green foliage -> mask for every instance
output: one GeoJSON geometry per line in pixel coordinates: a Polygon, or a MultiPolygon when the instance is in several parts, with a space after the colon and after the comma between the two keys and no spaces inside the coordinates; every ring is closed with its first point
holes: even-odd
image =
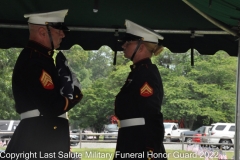
{"type": "Polygon", "coordinates": [[[226,52],[220,51],[212,56],[203,56],[196,52],[195,53],[195,64],[192,68],[190,62],[190,53],[180,54],[169,54],[167,51],[167,56],[163,55],[154,62],[162,62],[161,57],[171,57],[172,61],[169,66],[163,63],[157,64],[163,66],[158,68],[162,74],[163,82],[165,91],[165,95],[162,110],[165,119],[179,120],[183,119],[186,127],[192,128],[194,121],[196,121],[199,116],[204,117],[202,124],[208,125],[214,122],[234,122],[234,116],[236,101],[236,72],[237,62],[235,57],[230,57],[226,52]]]}
{"type": "Polygon", "coordinates": [[[16,49],[12,48],[7,50],[1,49],[0,50],[0,98],[0,119],[5,119],[3,120],[10,119],[19,119],[19,118],[18,114],[16,114],[14,105],[14,101],[12,93],[11,83],[12,71],[16,60],[21,50],[20,49],[16,49]]]}
{"type": "Polygon", "coordinates": [[[98,79],[93,83],[91,88],[84,90],[84,97],[82,101],[80,106],[74,107],[70,112],[70,117],[74,120],[78,120],[79,126],[83,128],[90,127],[94,128],[95,130],[99,132],[103,130],[104,124],[105,124],[109,123],[108,118],[108,116],[114,114],[114,96],[115,96],[111,90],[109,90],[104,86],[106,86],[106,82],[102,79],[98,79]]]}
{"type": "MultiPolygon", "coordinates": [[[[165,119],[174,120],[179,120],[183,119],[186,127],[192,128],[195,122],[201,117],[201,125],[208,125],[214,122],[234,122],[235,116],[236,94],[236,77],[237,61],[236,57],[231,57],[223,51],[218,52],[212,56],[201,55],[196,51],[194,51],[194,61],[195,65],[192,67],[190,61],[190,52],[178,54],[171,53],[166,47],[161,55],[152,58],[152,60],[158,67],[162,77],[164,88],[164,98],[162,106],[162,111],[165,119]]],[[[81,102],[69,111],[70,122],[76,127],[85,128],[90,127],[99,132],[103,129],[104,125],[110,123],[108,117],[114,114],[114,103],[115,97],[124,83],[130,70],[129,66],[133,63],[125,59],[122,53],[118,51],[117,58],[117,66],[112,66],[114,53],[109,47],[103,46],[97,51],[84,51],[80,46],[76,45],[69,50],[63,52],[66,56],[72,69],[77,75],[81,83],[82,89],[84,96],[81,102]]],[[[11,82],[12,70],[18,55],[21,49],[10,49],[6,50],[0,49],[0,75],[0,119],[19,119],[19,116],[15,113],[14,102],[11,87],[11,82]]]]}
{"type": "Polygon", "coordinates": [[[75,45],[71,47],[70,50],[64,51],[63,52],[68,60],[68,62],[73,72],[76,73],[77,76],[79,80],[80,81],[83,88],[86,88],[90,86],[92,82],[91,78],[92,74],[92,71],[86,68],[86,65],[89,58],[90,58],[91,52],[85,51],[78,45],[75,45]]]}
{"type": "Polygon", "coordinates": [[[113,59],[113,52],[110,48],[106,46],[102,46],[98,51],[93,51],[88,53],[89,55],[89,57],[86,64],[86,68],[91,68],[92,73],[91,80],[96,80],[100,78],[107,78],[108,74],[110,73],[113,59]]]}
{"type": "Polygon", "coordinates": [[[113,68],[112,64],[112,60],[113,53],[109,47],[103,46],[97,51],[81,51],[81,57],[88,57],[83,61],[77,56],[72,54],[75,54],[74,50],[69,52],[70,53],[67,57],[72,68],[77,74],[81,82],[84,96],[83,100],[75,107],[69,112],[70,120],[77,125],[76,127],[86,128],[89,127],[94,128],[94,130],[99,132],[103,130],[104,124],[109,123],[108,116],[114,113],[114,100],[115,92],[111,91],[112,87],[108,82],[108,76],[111,72],[113,68]],[[85,65],[79,68],[78,64],[83,64],[85,65]],[[76,61],[72,61],[73,57],[76,61]]]}

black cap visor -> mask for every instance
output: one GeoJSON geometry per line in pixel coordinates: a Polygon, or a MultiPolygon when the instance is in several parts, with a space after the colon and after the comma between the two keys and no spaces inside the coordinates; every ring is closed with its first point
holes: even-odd
{"type": "Polygon", "coordinates": [[[143,38],[141,37],[127,33],[123,36],[125,37],[120,38],[118,41],[121,43],[125,43],[127,41],[137,41],[143,38]]]}
{"type": "Polygon", "coordinates": [[[48,25],[56,29],[62,30],[65,31],[70,31],[67,26],[63,23],[59,22],[58,23],[54,22],[48,22],[48,25]]]}

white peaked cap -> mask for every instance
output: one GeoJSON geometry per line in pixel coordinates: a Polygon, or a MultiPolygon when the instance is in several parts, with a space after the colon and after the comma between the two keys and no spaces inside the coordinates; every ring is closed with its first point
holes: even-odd
{"type": "Polygon", "coordinates": [[[126,29],[126,33],[141,37],[142,37],[143,42],[144,41],[158,43],[158,39],[162,40],[165,38],[156,32],[152,30],[139,25],[131,21],[126,19],[125,21],[126,29]]]}
{"type": "Polygon", "coordinates": [[[35,24],[46,25],[46,22],[61,23],[65,22],[64,21],[65,16],[67,15],[68,9],[66,9],[62,10],[56,11],[41,13],[25,14],[24,16],[25,18],[29,18],[28,21],[30,23],[35,24]]]}

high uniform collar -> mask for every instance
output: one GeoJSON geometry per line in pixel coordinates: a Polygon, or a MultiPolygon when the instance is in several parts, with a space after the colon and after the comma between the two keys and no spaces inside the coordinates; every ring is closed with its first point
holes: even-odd
{"type": "Polygon", "coordinates": [[[143,65],[152,64],[152,62],[150,58],[147,58],[143,59],[139,61],[132,65],[130,65],[131,70],[137,69],[138,68],[143,65]]]}
{"type": "Polygon", "coordinates": [[[35,52],[39,52],[46,55],[50,57],[52,57],[54,53],[50,48],[46,47],[39,43],[31,40],[30,39],[27,45],[28,48],[30,48],[34,49],[35,52]]]}

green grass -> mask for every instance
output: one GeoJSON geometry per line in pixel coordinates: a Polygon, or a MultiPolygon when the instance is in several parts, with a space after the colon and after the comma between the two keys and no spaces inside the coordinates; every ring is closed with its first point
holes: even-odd
{"type": "MultiPolygon", "coordinates": [[[[113,148],[91,148],[72,148],[72,152],[76,152],[75,156],[77,155],[82,157],[82,160],[112,160],[112,158],[114,154],[115,149],[113,148]]],[[[204,160],[203,156],[201,159],[198,155],[196,158],[196,155],[189,151],[179,150],[167,150],[168,160],[204,160]]],[[[232,152],[226,152],[228,159],[230,159],[233,157],[234,153],[232,152]]],[[[5,150],[5,147],[0,147],[0,150],[5,150]]],[[[217,160],[217,158],[213,158],[213,160],[217,160]]],[[[217,155],[217,153],[213,153],[216,155],[217,155]]]]}
{"type": "Polygon", "coordinates": [[[5,147],[0,147],[0,150],[5,150],[7,148],[5,147]]]}

